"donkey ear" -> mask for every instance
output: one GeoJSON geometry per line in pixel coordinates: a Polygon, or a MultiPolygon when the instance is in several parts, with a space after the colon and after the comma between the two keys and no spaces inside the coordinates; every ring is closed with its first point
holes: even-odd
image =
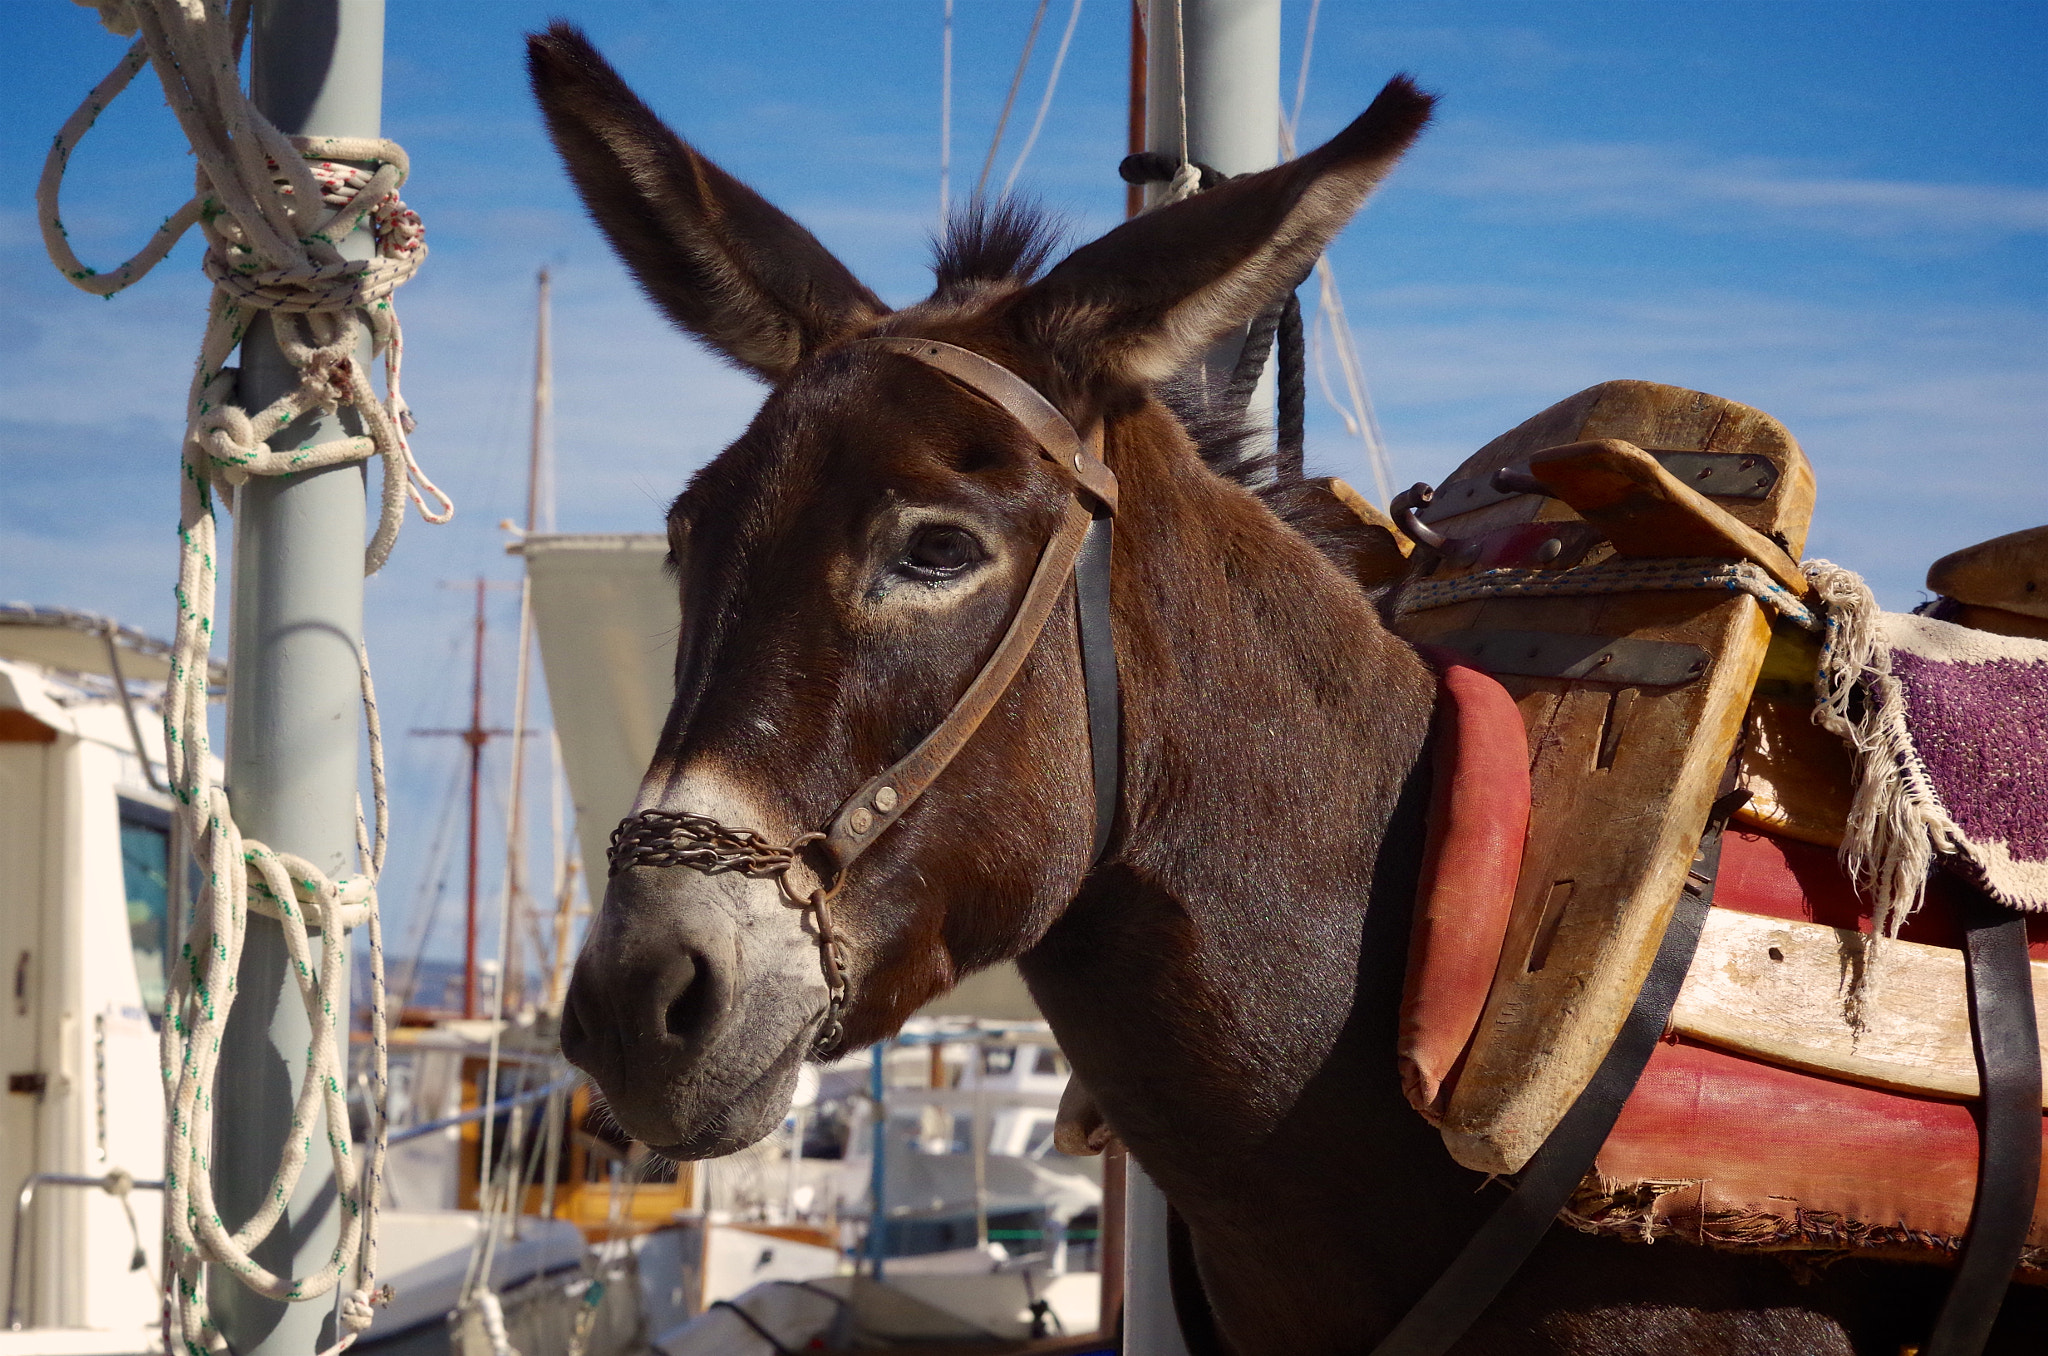
{"type": "Polygon", "coordinates": [[[1302,280],[1316,259],[1427,123],[1434,100],[1404,75],[1391,80],[1364,113],[1328,143],[1281,166],[1224,183],[1207,192],[1135,218],[1073,253],[1020,295],[1009,313],[1020,338],[1034,347],[1049,349],[1069,372],[1108,372],[1127,380],[1154,382],[1171,375],[1231,330],[1252,320],[1277,294],[1302,280]]]}
{"type": "Polygon", "coordinates": [[[560,21],[528,39],[529,74],[551,134],[588,209],[649,297],[677,323],[735,362],[773,381],[785,376],[807,354],[887,312],[887,308],[804,228],[676,137],[631,90],[577,28],[560,21]]]}

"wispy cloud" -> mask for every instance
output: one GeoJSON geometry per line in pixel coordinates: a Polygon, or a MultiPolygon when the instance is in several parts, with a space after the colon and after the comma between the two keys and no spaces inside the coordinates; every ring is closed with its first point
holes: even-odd
{"type": "Polygon", "coordinates": [[[1786,159],[1718,156],[1692,145],[1618,142],[1539,142],[1466,123],[1447,129],[1444,146],[1434,157],[1422,157],[1412,186],[1472,201],[1489,217],[1534,213],[1551,220],[1600,218],[1653,219],[1705,230],[1792,228],[1869,238],[1907,236],[2009,236],[2048,233],[2048,190],[1992,183],[1943,182],[1862,176],[1843,169],[1786,159]]]}

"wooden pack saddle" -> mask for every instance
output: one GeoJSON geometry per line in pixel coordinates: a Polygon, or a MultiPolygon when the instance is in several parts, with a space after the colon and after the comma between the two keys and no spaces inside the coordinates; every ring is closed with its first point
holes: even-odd
{"type": "MultiPolygon", "coordinates": [[[[1645,1240],[1668,1233],[1723,1246],[1869,1251],[1924,1260],[1951,1256],[1968,1225],[1979,1144],[1968,1101],[1978,1095],[1958,933],[1941,883],[1886,956],[1884,1001],[1856,1016],[1843,1001],[1845,959],[1870,910],[1835,861],[1852,773],[1841,743],[1811,723],[1817,641],[1798,625],[1806,583],[1797,564],[1814,498],[1814,475],[1790,434],[1765,413],[1705,394],[1641,382],[1608,382],[1554,406],[1480,450],[1431,495],[1403,495],[1394,511],[1420,543],[1389,603],[1401,633],[1430,652],[1446,674],[1431,847],[1414,933],[1401,1053],[1409,1096],[1464,1166],[1499,1174],[1519,1171],[1587,1084],[1632,1005],[1676,904],[1716,798],[1738,784],[1752,795],[1723,839],[1714,904],[1670,1026],[1566,1218],[1585,1228],[1645,1240]]],[[[2023,1277],[2048,1280],[2048,1200],[2041,1201],[2023,1277]]],[[[2048,995],[2048,925],[2031,935],[2039,998],[2048,995]]]]}

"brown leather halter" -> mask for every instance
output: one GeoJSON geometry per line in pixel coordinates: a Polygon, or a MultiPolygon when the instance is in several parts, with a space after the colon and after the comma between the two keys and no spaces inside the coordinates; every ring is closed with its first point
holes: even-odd
{"type": "Polygon", "coordinates": [[[725,826],[706,816],[651,810],[628,816],[611,835],[610,875],[638,866],[686,866],[710,875],[728,871],[775,879],[785,898],[814,916],[829,1005],[813,1048],[823,1058],[838,1053],[848,990],[845,954],[830,908],[852,863],[917,802],[972,737],[1012,684],[1072,580],[1077,606],[1095,791],[1094,862],[1107,846],[1118,795],[1119,721],[1116,668],[1108,617],[1111,531],[1117,496],[1117,480],[1101,458],[1101,425],[1092,425],[1086,438],[1035,388],[1001,365],[964,348],[934,340],[881,336],[848,346],[897,354],[930,366],[1003,410],[1037,442],[1041,453],[1071,481],[1072,496],[997,647],[943,719],[909,754],[869,780],[841,803],[822,830],[804,834],[782,849],[754,831],[725,826]],[[816,888],[802,895],[788,883],[788,870],[814,844],[826,864],[816,888]]]}

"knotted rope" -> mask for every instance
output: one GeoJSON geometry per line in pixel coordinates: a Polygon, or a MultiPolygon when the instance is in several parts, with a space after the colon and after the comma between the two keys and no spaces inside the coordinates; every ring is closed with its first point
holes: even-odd
{"type": "Polygon", "coordinates": [[[166,1004],[163,1057],[170,1124],[165,1162],[166,1244],[174,1275],[165,1339],[191,1356],[228,1350],[206,1307],[204,1266],[214,1263],[266,1298],[297,1302],[339,1291],[340,1352],[369,1326],[376,1298],[376,1214],[386,1137],[387,1042],[381,930],[374,885],[383,865],[388,819],[381,733],[366,655],[358,648],[374,808],[374,836],[358,808],[359,873],[330,879],[311,863],[242,836],[210,767],[206,683],[218,581],[216,499],[253,476],[286,475],[382,457],[384,465],[379,521],[364,554],[367,574],[387,559],[410,499],[429,522],[446,522],[453,506],[419,469],[406,438],[414,424],[400,392],[402,336],[391,298],[427,254],[419,219],[397,196],[409,168],[402,149],[383,139],[285,137],[243,95],[238,61],[249,18],[248,0],[224,12],[218,0],[80,0],[115,33],[140,37],[60,129],[46,160],[36,200],[50,258],[81,290],[108,297],[145,276],[195,223],[207,241],[204,270],[214,285],[182,446],[178,615],[164,710],[168,780],[205,875],[166,1004]],[[215,1079],[250,909],[278,919],[313,1034],[305,1073],[263,1209],[231,1235],[219,1215],[211,1177],[215,1079]],[[146,63],[153,65],[198,162],[197,191],[131,259],[104,273],[83,264],[70,249],[59,211],[59,187],[74,147],[146,63]],[[311,1152],[312,1123],[323,1114],[343,1219],[330,1259],[309,1277],[277,1276],[252,1257],[280,1220],[311,1152]],[[367,924],[370,942],[374,1104],[368,1163],[359,1171],[351,1149],[337,1024],[348,977],[348,931],[367,924]],[[226,364],[259,312],[268,313],[280,349],[299,375],[296,387],[254,414],[235,403],[236,372],[226,364]],[[364,432],[293,450],[272,450],[267,441],[297,418],[352,408],[364,432]],[[357,353],[363,323],[385,368],[385,396],[379,399],[357,353]],[[344,259],[339,244],[366,225],[376,245],[369,260],[344,259]],[[320,961],[312,959],[310,930],[327,934],[320,961]]]}

